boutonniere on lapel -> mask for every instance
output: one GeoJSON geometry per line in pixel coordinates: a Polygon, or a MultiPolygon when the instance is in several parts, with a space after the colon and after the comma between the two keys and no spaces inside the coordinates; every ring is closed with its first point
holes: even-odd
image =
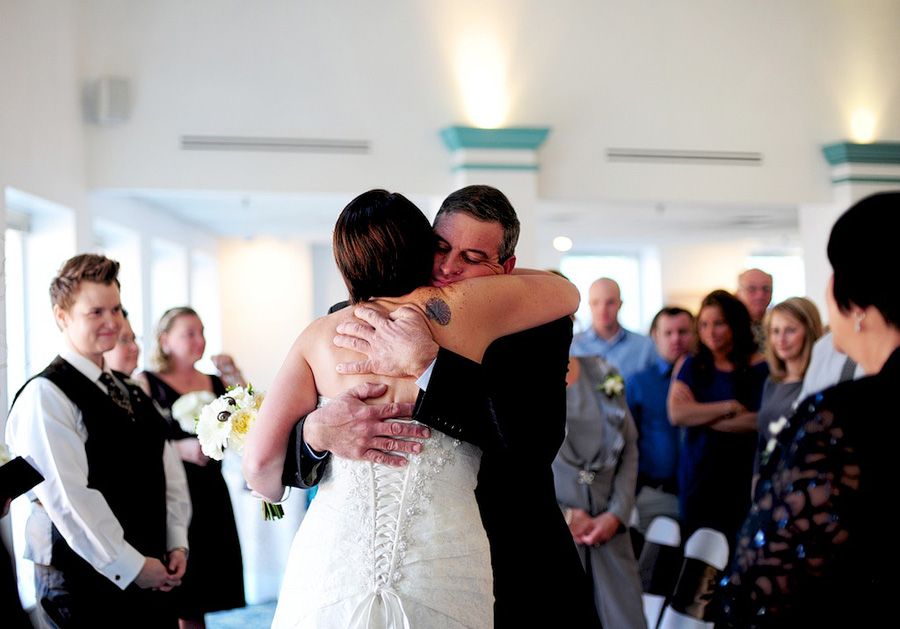
{"type": "Polygon", "coordinates": [[[777,445],[778,441],[778,436],[788,423],[787,417],[781,416],[778,420],[770,422],[768,428],[771,436],[761,457],[761,464],[765,465],[769,460],[777,445]]]}
{"type": "Polygon", "coordinates": [[[607,397],[612,398],[622,395],[624,391],[624,380],[620,374],[609,374],[602,384],[597,386],[597,390],[603,392],[607,397]]]}

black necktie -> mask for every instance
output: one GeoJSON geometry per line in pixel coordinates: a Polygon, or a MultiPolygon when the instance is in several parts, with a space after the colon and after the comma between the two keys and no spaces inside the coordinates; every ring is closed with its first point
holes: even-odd
{"type": "Polygon", "coordinates": [[[98,380],[106,386],[109,397],[119,406],[131,416],[132,414],[132,407],[128,396],[126,392],[122,390],[111,374],[107,372],[103,372],[98,380]]]}

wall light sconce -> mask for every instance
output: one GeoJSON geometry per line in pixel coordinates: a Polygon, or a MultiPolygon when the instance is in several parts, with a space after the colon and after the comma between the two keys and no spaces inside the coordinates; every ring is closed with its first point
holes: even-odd
{"type": "Polygon", "coordinates": [[[456,72],[468,117],[474,126],[484,128],[497,128],[505,123],[509,107],[507,93],[505,60],[499,44],[494,36],[487,31],[471,30],[464,33],[459,42],[457,53],[456,72]]]}
{"type": "Polygon", "coordinates": [[[860,143],[869,143],[873,141],[876,122],[874,116],[869,110],[862,109],[853,114],[851,121],[851,127],[854,140],[860,143]]]}

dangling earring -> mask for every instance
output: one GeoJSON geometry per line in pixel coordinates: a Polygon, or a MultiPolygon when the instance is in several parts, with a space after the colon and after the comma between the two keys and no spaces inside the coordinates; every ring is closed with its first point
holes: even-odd
{"type": "Polygon", "coordinates": [[[860,334],[861,330],[861,323],[865,318],[866,314],[864,311],[860,311],[855,318],[855,332],[860,334]]]}

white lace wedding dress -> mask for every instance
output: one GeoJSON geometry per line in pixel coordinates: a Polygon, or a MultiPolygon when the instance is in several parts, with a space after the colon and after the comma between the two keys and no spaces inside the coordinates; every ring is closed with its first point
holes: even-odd
{"type": "Polygon", "coordinates": [[[492,577],[488,544],[474,496],[480,449],[433,430],[430,438],[424,442],[421,454],[409,456],[409,464],[400,468],[333,458],[293,543],[272,627],[396,628],[493,627],[492,577]]]}

